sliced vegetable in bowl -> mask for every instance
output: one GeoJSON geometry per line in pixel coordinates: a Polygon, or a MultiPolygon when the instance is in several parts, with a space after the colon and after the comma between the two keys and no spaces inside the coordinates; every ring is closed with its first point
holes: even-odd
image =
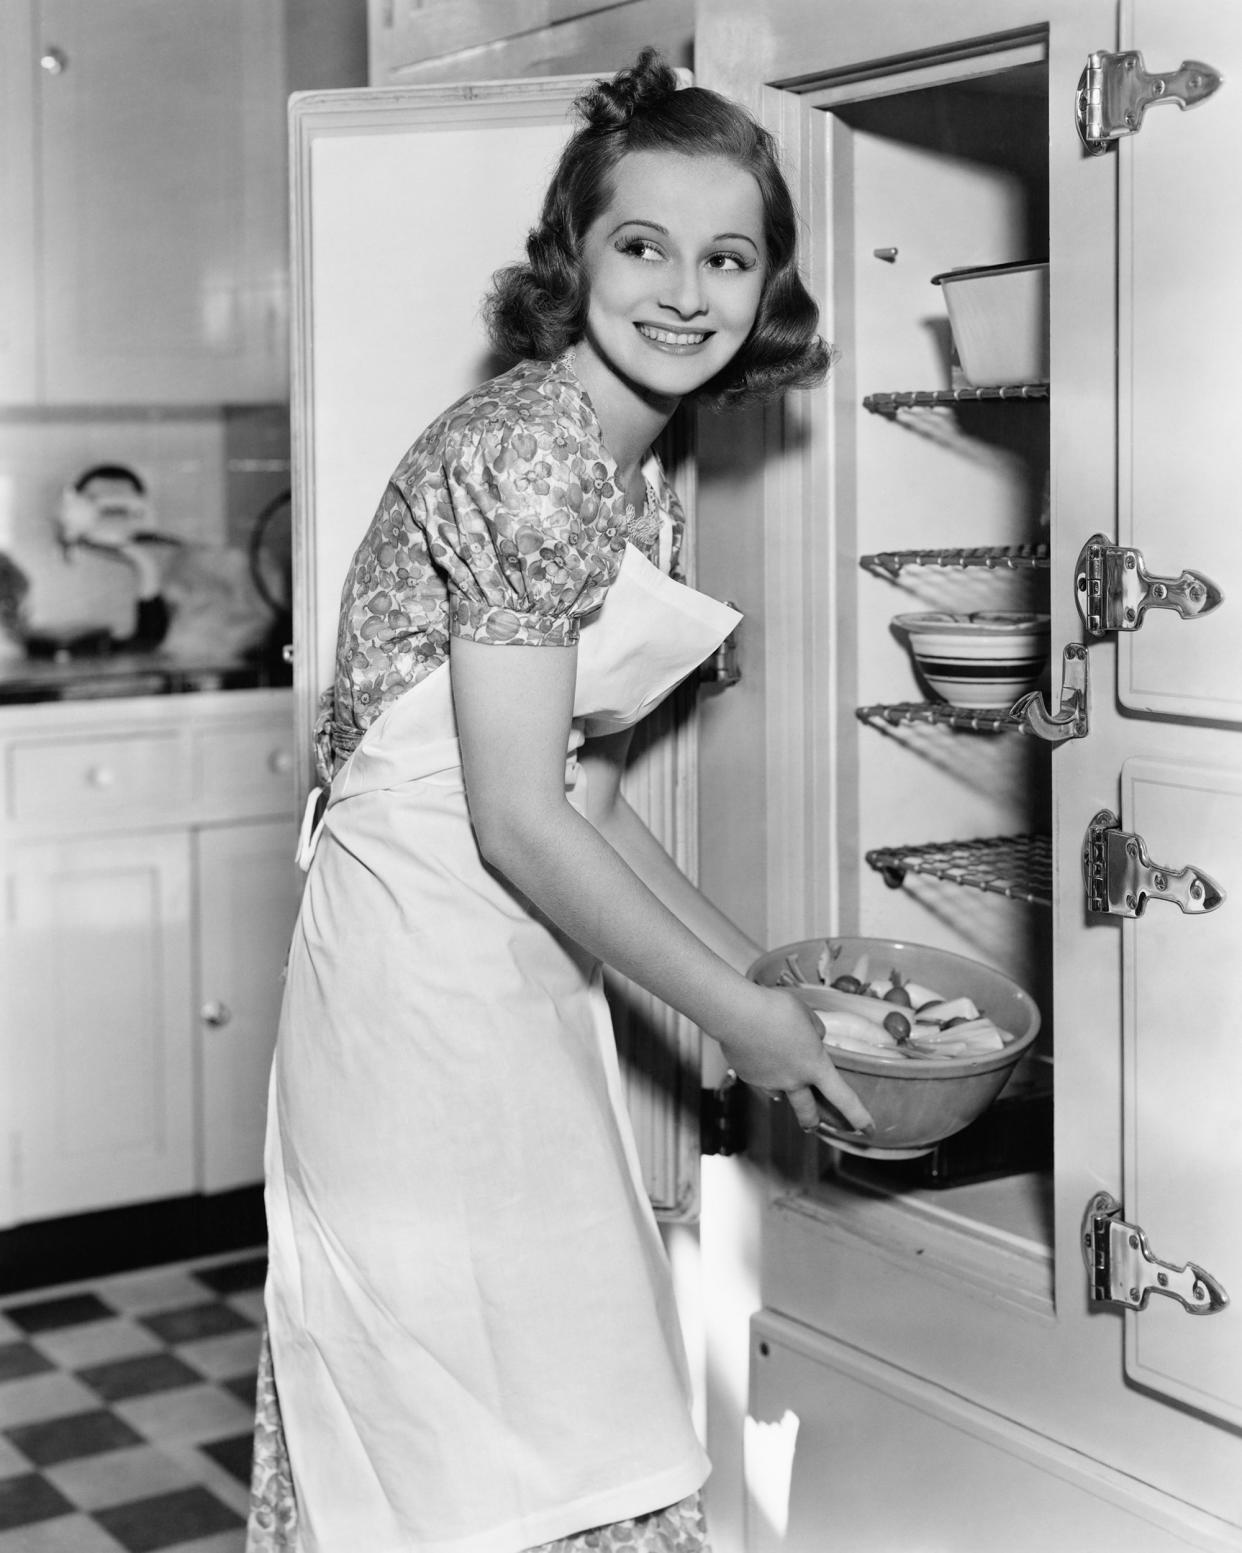
{"type": "Polygon", "coordinates": [[[747,974],[761,985],[786,986],[815,1013],[834,1063],[869,1110],[877,1126],[870,1139],[853,1132],[835,1110],[822,1101],[820,1136],[841,1149],[878,1158],[912,1158],[974,1121],[999,1093],[1017,1063],[1032,1044],[1040,1026],[1039,1011],[1031,997],[1009,977],[982,962],[928,946],[879,939],[831,937],[784,945],[760,957],[747,974]]]}

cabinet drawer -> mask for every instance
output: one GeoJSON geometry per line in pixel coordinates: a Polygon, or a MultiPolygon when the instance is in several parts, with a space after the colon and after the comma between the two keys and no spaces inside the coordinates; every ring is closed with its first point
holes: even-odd
{"type": "Polygon", "coordinates": [[[182,746],[175,734],[74,740],[25,741],[14,744],[8,752],[8,819],[27,825],[55,824],[58,829],[78,830],[109,819],[157,822],[178,815],[186,801],[182,746]]]}
{"type": "Polygon", "coordinates": [[[285,817],[292,814],[295,802],[294,781],[293,731],[289,722],[280,720],[263,729],[252,725],[220,728],[196,733],[192,742],[197,804],[209,811],[226,810],[230,817],[265,815],[285,817]]]}

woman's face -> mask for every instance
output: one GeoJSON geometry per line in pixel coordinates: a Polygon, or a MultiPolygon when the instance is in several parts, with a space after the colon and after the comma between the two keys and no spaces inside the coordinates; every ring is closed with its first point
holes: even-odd
{"type": "Polygon", "coordinates": [[[616,169],[613,200],[587,231],[583,256],[590,289],[585,345],[613,372],[649,396],[680,397],[697,390],[725,367],[749,336],[759,306],[766,268],[763,204],[755,177],[727,159],[666,152],[633,152],[623,158],[616,169]]]}

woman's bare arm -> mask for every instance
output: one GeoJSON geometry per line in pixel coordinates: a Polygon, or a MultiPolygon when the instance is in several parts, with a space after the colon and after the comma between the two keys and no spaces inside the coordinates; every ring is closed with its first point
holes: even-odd
{"type": "Polygon", "coordinates": [[[815,1088],[860,1128],[870,1123],[867,1112],[833,1067],[812,1014],[790,993],[756,986],[705,943],[666,906],[598,829],[566,801],[565,759],[572,712],[577,653],[575,648],[496,647],[456,638],[450,654],[450,670],[470,815],[483,856],[553,921],[590,952],[677,1009],[720,1043],[727,1059],[743,1079],[764,1089],[785,1091],[803,1127],[816,1124],[815,1088]]]}
{"type": "Polygon", "coordinates": [[[632,736],[628,731],[590,739],[578,754],[587,779],[587,818],[665,906],[705,944],[740,973],[744,973],[763,950],[699,890],[683,872],[624,797],[620,785],[632,736]]]}

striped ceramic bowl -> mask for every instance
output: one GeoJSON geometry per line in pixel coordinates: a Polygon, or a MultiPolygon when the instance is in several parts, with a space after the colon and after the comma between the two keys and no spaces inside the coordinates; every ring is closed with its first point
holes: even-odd
{"type": "Polygon", "coordinates": [[[893,623],[905,637],[918,673],[934,695],[956,706],[1006,709],[1038,685],[1047,663],[1049,650],[1049,615],[1002,611],[963,613],[931,611],[897,615],[893,623]]]}

